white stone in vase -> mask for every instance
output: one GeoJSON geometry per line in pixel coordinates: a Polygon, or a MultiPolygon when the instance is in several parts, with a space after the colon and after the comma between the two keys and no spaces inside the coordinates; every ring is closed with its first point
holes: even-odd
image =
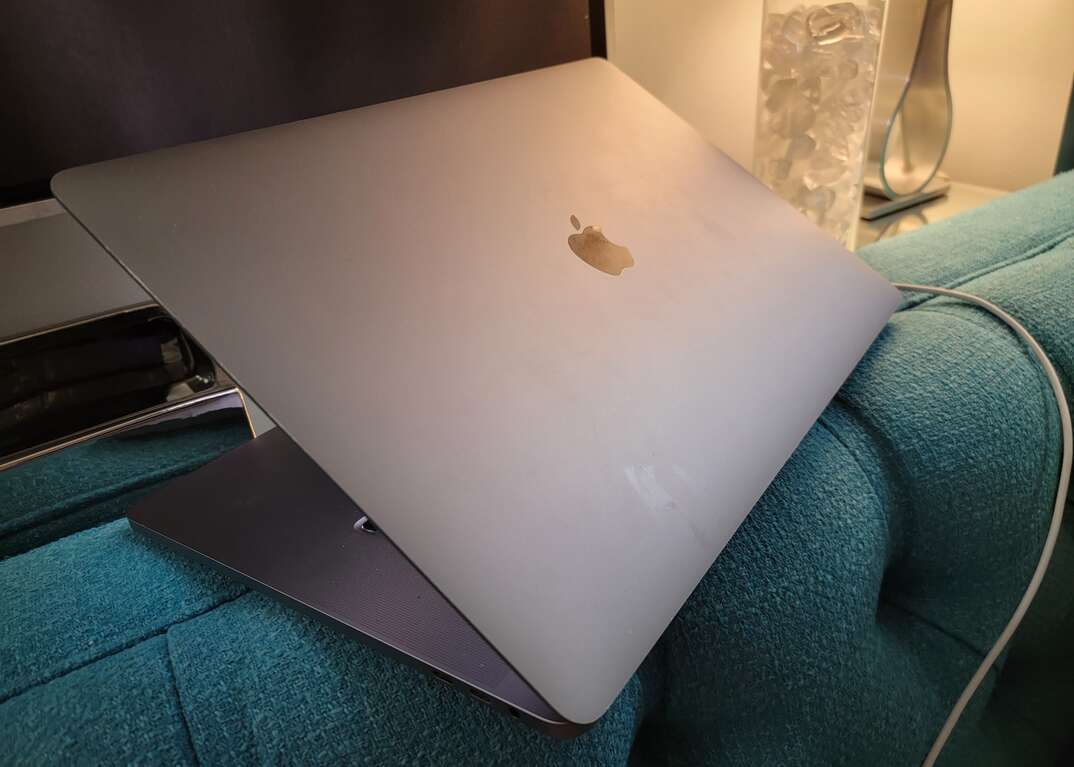
{"type": "Polygon", "coordinates": [[[762,31],[761,71],[759,81],[757,132],[754,155],[754,171],[758,177],[832,235],[845,242],[855,218],[861,191],[865,135],[873,87],[883,12],[882,0],[820,4],[797,4],[785,13],[766,13],[762,31]]]}

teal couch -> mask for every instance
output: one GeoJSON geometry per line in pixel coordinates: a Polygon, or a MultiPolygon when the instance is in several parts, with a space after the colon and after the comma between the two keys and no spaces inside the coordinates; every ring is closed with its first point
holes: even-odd
{"type": "MultiPolygon", "coordinates": [[[[151,485],[214,456],[245,438],[236,426],[143,439],[129,453],[75,454],[57,470],[26,466],[0,476],[0,721],[0,763],[296,764],[737,765],[916,764],[921,760],[948,709],[1013,609],[1034,567],[1048,520],[1059,460],[1059,424],[1049,389],[1035,363],[1011,333],[979,309],[916,295],[898,312],[793,456],[603,720],[587,734],[568,742],[548,739],[213,572],[174,556],[132,533],[119,515],[151,485]]],[[[1023,320],[1052,356],[1070,392],[1074,378],[1074,174],[1068,174],[975,211],[869,248],[861,255],[892,280],[954,286],[991,298],[1023,320]]],[[[942,764],[1054,764],[1069,747],[1074,699],[1074,520],[1067,521],[1041,594],[1011,650],[972,703],[942,764]]]]}

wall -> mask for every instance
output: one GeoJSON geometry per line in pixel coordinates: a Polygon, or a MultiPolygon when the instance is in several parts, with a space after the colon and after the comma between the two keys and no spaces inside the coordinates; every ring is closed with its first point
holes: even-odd
{"type": "Polygon", "coordinates": [[[747,169],[751,163],[761,20],[760,0],[606,0],[606,21],[609,46],[609,59],[691,123],[711,141],[747,169]]]}
{"type": "Polygon", "coordinates": [[[1074,72],[1074,3],[1070,0],[1020,0],[1016,3],[954,3],[949,64],[955,110],[955,121],[945,168],[957,180],[1004,189],[1019,189],[1053,174],[1074,72]]]}
{"type": "MultiPolygon", "coordinates": [[[[1074,74],[1074,3],[1069,0],[1022,0],[1015,2],[955,2],[950,49],[950,70],[955,106],[955,123],[945,169],[955,180],[1000,189],[1017,189],[1052,175],[1074,74]]],[[[750,167],[761,17],[759,0],[606,0],[610,59],[675,110],[743,166],[750,167]]]]}

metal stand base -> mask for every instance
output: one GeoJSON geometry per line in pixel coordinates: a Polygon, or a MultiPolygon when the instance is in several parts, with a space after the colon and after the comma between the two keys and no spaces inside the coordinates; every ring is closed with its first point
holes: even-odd
{"type": "Polygon", "coordinates": [[[862,199],[860,217],[866,220],[874,220],[890,214],[945,195],[950,189],[950,178],[938,172],[935,177],[919,192],[894,199],[890,199],[882,195],[879,190],[867,185],[862,199]]]}

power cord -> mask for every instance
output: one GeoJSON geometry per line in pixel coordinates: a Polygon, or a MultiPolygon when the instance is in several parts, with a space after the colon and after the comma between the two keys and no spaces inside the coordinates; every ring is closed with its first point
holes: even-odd
{"type": "Polygon", "coordinates": [[[1053,391],[1060,416],[1063,454],[1051,523],[1035,570],[1020,601],[1002,632],[965,687],[946,719],[923,763],[924,767],[933,767],[969,702],[1020,624],[1037,593],[1051,559],[1062,522],[1065,502],[1070,482],[1072,461],[1074,457],[1074,438],[1072,434],[1071,415],[1058,374],[1041,346],[1021,323],[995,304],[978,296],[952,289],[912,284],[894,283],[902,291],[925,293],[955,298],[983,308],[1005,323],[1029,346],[1045,373],[1053,391]]]}

